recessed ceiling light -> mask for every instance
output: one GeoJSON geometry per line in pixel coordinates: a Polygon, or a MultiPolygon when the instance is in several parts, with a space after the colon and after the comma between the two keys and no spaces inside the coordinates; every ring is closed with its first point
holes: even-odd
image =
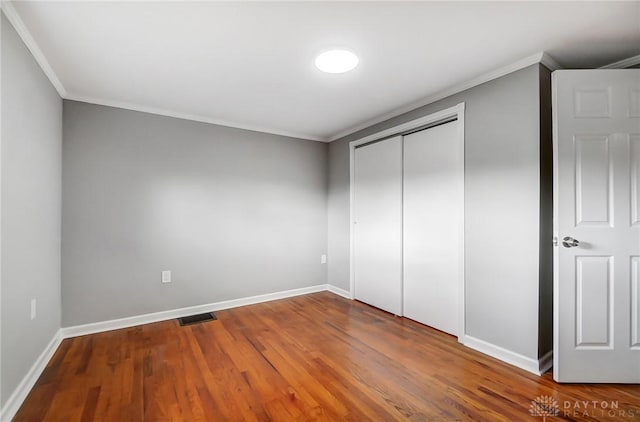
{"type": "Polygon", "coordinates": [[[345,73],[355,68],[358,64],[358,57],[352,52],[345,50],[329,50],[318,55],[315,61],[316,67],[322,71],[329,73],[345,73]]]}

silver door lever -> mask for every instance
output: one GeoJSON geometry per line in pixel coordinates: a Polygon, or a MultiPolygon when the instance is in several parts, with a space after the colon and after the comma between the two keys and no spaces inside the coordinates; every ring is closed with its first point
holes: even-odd
{"type": "Polygon", "coordinates": [[[579,245],[579,241],[571,237],[567,236],[565,237],[564,237],[562,241],[562,245],[567,248],[578,247],[579,245]]]}

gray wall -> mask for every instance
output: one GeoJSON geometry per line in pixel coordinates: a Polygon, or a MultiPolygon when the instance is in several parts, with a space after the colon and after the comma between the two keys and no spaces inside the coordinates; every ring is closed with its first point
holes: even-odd
{"type": "Polygon", "coordinates": [[[2,302],[1,313],[1,384],[3,405],[60,327],[60,260],[62,101],[11,25],[2,13],[2,69],[1,92],[2,109],[1,208],[1,263],[2,302]],[[37,300],[37,318],[30,321],[30,301],[33,297],[37,300]]]}
{"type": "Polygon", "coordinates": [[[551,71],[540,64],[540,197],[540,262],[539,285],[539,356],[541,357],[553,349],[553,217],[553,157],[552,122],[551,71]]]}
{"type": "Polygon", "coordinates": [[[350,190],[349,147],[348,140],[336,141],[329,144],[329,177],[328,212],[328,283],[345,290],[350,291],[350,268],[349,264],[350,256],[350,214],[350,190]]]}
{"type": "Polygon", "coordinates": [[[327,144],[64,100],[63,182],[63,327],[322,284],[327,281],[327,265],[320,263],[320,255],[327,252],[327,144]],[[161,270],[172,270],[173,282],[165,285],[160,282],[161,270]]]}
{"type": "Polygon", "coordinates": [[[540,185],[540,65],[533,65],[355,133],[330,144],[329,209],[329,284],[345,289],[349,289],[349,161],[348,142],[416,118],[465,102],[465,255],[466,277],[466,330],[469,335],[534,359],[538,358],[539,301],[540,211],[541,200],[540,185]]]}

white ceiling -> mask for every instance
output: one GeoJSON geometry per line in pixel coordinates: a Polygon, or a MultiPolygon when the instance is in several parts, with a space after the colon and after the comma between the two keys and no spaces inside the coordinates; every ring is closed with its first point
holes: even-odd
{"type": "Polygon", "coordinates": [[[640,54],[640,2],[287,2],[12,2],[13,8],[24,25],[22,38],[31,38],[59,80],[62,97],[149,111],[318,140],[329,140],[442,91],[543,50],[564,67],[596,67],[640,54]],[[316,54],[332,47],[345,47],[359,54],[360,64],[354,71],[344,74],[324,74],[313,67],[316,54]]]}

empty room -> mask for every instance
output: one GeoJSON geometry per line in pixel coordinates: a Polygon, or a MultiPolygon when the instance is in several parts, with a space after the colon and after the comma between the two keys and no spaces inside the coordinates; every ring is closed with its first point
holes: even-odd
{"type": "Polygon", "coordinates": [[[2,1],[0,99],[0,422],[79,421],[553,421],[640,420],[640,1],[444,1],[2,1]]]}

